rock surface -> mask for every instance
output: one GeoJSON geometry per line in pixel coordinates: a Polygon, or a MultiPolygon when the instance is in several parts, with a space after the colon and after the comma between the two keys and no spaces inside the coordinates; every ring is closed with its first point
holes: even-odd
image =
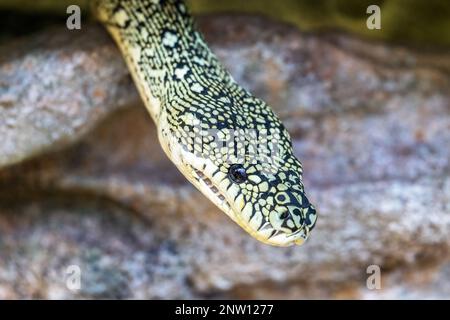
{"type": "Polygon", "coordinates": [[[4,141],[0,147],[0,167],[18,162],[52,148],[53,149],[72,142],[90,129],[109,112],[128,103],[139,101],[137,93],[129,78],[128,72],[118,50],[112,44],[107,34],[94,28],[88,28],[83,32],[49,31],[11,43],[4,43],[0,48],[0,135],[4,141]]]}
{"type": "Polygon", "coordinates": [[[8,47],[9,55],[0,59],[0,131],[3,138],[0,160],[4,167],[0,172],[0,298],[92,298],[216,298],[449,298],[450,198],[450,76],[450,56],[438,53],[422,53],[404,48],[368,43],[339,34],[304,34],[291,27],[255,17],[221,16],[201,19],[200,25],[212,47],[237,81],[270,103],[283,119],[294,140],[295,150],[304,165],[304,179],[312,202],[316,203],[320,214],[316,229],[304,247],[275,248],[256,242],[216,209],[182,177],[164,155],[157,142],[154,125],[141,104],[117,50],[101,29],[92,24],[79,34],[51,30],[8,47]],[[382,290],[366,289],[368,265],[379,265],[382,272],[382,290]],[[69,290],[67,268],[72,265],[80,266],[81,286],[79,290],[69,290]],[[57,45],[38,39],[59,39],[57,45]],[[102,94],[95,94],[98,85],[102,94]]]}

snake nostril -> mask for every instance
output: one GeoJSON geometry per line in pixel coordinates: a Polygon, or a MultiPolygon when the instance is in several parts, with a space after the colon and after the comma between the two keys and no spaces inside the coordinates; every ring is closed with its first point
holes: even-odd
{"type": "Polygon", "coordinates": [[[281,213],[280,217],[281,219],[285,219],[288,218],[289,214],[288,211],[284,211],[286,212],[281,213]]]}
{"type": "Polygon", "coordinates": [[[308,208],[310,205],[310,203],[307,197],[303,194],[302,195],[302,207],[304,208],[308,208]]]}

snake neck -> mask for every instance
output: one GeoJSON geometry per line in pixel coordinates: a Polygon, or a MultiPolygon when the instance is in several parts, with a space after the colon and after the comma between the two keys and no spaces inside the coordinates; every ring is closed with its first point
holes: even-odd
{"type": "Polygon", "coordinates": [[[141,96],[152,118],[158,123],[161,114],[167,108],[174,108],[169,111],[172,116],[182,112],[180,104],[169,100],[173,97],[177,97],[186,101],[197,95],[202,95],[209,88],[213,87],[223,89],[236,86],[233,80],[221,65],[205,43],[201,34],[196,31],[193,21],[183,1],[173,0],[99,0],[95,2],[94,9],[99,20],[105,24],[122,51],[141,96]]]}

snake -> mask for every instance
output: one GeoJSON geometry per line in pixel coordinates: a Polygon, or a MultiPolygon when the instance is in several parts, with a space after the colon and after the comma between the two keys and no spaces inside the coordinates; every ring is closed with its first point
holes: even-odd
{"type": "Polygon", "coordinates": [[[106,28],[119,47],[143,102],[157,128],[158,139],[165,154],[186,178],[191,183],[216,206],[250,235],[263,243],[275,246],[303,245],[316,223],[317,212],[306,196],[302,179],[303,175],[302,164],[294,154],[292,141],[287,130],[270,106],[237,83],[208,46],[203,36],[198,30],[186,4],[180,0],[93,0],[91,4],[94,15],[106,28]]]}

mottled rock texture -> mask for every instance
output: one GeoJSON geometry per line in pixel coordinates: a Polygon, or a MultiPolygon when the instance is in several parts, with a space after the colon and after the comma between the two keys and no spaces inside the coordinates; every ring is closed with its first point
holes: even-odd
{"type": "Polygon", "coordinates": [[[450,298],[449,250],[450,246],[450,55],[366,42],[340,34],[305,34],[292,27],[252,16],[215,16],[199,20],[207,40],[237,81],[271,104],[284,121],[293,138],[295,151],[304,164],[304,179],[312,202],[317,204],[320,214],[316,229],[304,247],[274,248],[255,241],[221,213],[187,182],[164,155],[157,141],[154,125],[139,100],[118,51],[100,27],[89,24],[80,34],[54,29],[0,48],[0,129],[1,135],[0,170],[0,298],[199,298],[203,297],[250,298],[450,298]],[[382,268],[382,290],[366,289],[367,267],[374,264],[382,268]],[[81,289],[73,292],[67,288],[65,270],[70,264],[81,267],[81,289]]]}
{"type": "Polygon", "coordinates": [[[94,28],[87,28],[82,32],[50,31],[15,42],[4,43],[0,48],[0,134],[3,142],[0,147],[0,166],[16,163],[45,150],[69,143],[92,128],[94,124],[110,112],[132,101],[138,101],[138,97],[122,59],[107,35],[94,28]]]}

